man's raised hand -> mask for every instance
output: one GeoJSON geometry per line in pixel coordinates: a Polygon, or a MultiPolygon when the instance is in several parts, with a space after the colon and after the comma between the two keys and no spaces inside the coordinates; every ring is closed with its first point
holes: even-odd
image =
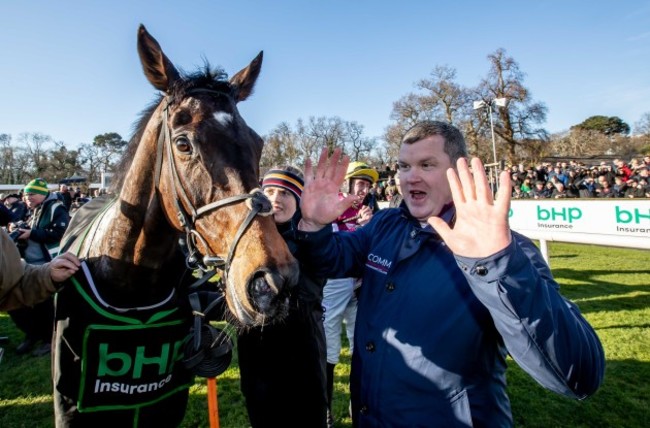
{"type": "Polygon", "coordinates": [[[469,168],[465,157],[457,160],[457,171],[451,168],[446,172],[456,212],[456,219],[452,229],[441,219],[437,217],[431,217],[427,220],[445,242],[450,249],[457,255],[468,257],[481,258],[494,254],[508,246],[511,241],[511,235],[508,222],[511,194],[510,178],[507,171],[502,172],[499,178],[500,189],[494,201],[492,191],[487,180],[483,165],[477,157],[471,160],[472,172],[469,168]]]}
{"type": "Polygon", "coordinates": [[[344,180],[349,162],[348,156],[343,155],[340,148],[334,149],[332,156],[328,158],[328,150],[324,147],[315,170],[308,158],[305,165],[305,182],[301,198],[300,206],[302,215],[302,219],[298,226],[301,231],[316,231],[331,223],[356,201],[359,197],[351,195],[341,199],[339,195],[340,188],[344,180]]]}

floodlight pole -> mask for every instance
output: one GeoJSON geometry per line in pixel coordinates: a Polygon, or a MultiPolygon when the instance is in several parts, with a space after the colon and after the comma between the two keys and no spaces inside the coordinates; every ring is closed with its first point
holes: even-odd
{"type": "Polygon", "coordinates": [[[488,110],[490,119],[491,131],[492,142],[493,160],[496,165],[497,161],[496,150],[495,138],[493,121],[492,112],[492,104],[494,100],[487,104],[488,106],[488,110]]]}
{"type": "Polygon", "coordinates": [[[490,120],[490,125],[492,142],[493,160],[496,165],[497,161],[496,150],[496,145],[492,112],[492,105],[494,104],[498,106],[505,107],[506,105],[506,98],[496,98],[487,103],[484,100],[474,101],[473,106],[474,110],[481,108],[487,107],[490,120]]]}
{"type": "Polygon", "coordinates": [[[488,102],[482,100],[474,101],[473,106],[475,110],[482,108],[487,107],[490,120],[490,126],[492,142],[493,159],[494,163],[495,173],[495,177],[492,177],[492,170],[490,167],[490,175],[492,183],[491,184],[493,192],[497,192],[495,191],[498,190],[498,171],[499,169],[496,152],[496,142],[494,128],[494,124],[492,114],[492,105],[494,104],[497,106],[505,107],[507,102],[506,98],[496,98],[488,102]]]}

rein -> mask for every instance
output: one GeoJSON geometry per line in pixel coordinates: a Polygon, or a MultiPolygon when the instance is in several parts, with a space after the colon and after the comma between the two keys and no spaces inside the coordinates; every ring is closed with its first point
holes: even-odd
{"type": "MultiPolygon", "coordinates": [[[[200,269],[205,274],[189,287],[189,301],[192,308],[193,322],[191,333],[192,339],[186,344],[183,363],[187,369],[202,377],[213,378],[225,371],[230,364],[232,356],[232,344],[228,335],[224,331],[210,325],[206,315],[224,299],[223,292],[208,293],[206,308],[202,307],[199,287],[205,283],[217,272],[210,267],[223,269],[223,282],[227,283],[228,272],[239,241],[257,215],[267,216],[272,214],[272,206],[259,187],[248,193],[228,197],[196,208],[190,199],[180,179],[173,154],[169,121],[169,108],[172,103],[168,95],[162,102],[166,102],[163,112],[162,124],[157,144],[155,167],[155,185],[158,198],[162,198],[159,188],[162,168],[163,154],[165,150],[169,161],[169,168],[172,179],[172,197],[179,222],[185,233],[185,239],[188,251],[186,264],[189,269],[200,269]],[[196,244],[198,240],[208,252],[209,248],[205,239],[195,227],[196,221],[204,215],[227,206],[243,202],[248,206],[249,212],[239,227],[231,244],[225,260],[218,255],[204,254],[201,258],[196,244]]],[[[196,93],[206,93],[217,96],[227,96],[223,92],[207,89],[195,89],[188,92],[189,95],[196,93]]]]}
{"type": "MultiPolygon", "coordinates": [[[[186,235],[186,244],[188,248],[188,255],[186,261],[188,268],[198,268],[206,272],[212,267],[223,268],[225,281],[237,246],[241,238],[257,215],[267,216],[272,214],[272,207],[270,202],[259,188],[253,189],[250,193],[232,196],[205,205],[197,209],[192,203],[180,179],[176,166],[171,145],[171,131],[168,123],[169,115],[168,111],[171,104],[168,96],[162,101],[167,103],[163,110],[162,124],[157,146],[155,169],[155,180],[156,190],[160,198],[159,186],[163,157],[163,150],[167,151],[172,179],[172,197],[177,213],[178,220],[186,235]],[[232,242],[226,259],[216,255],[205,254],[200,260],[195,255],[201,255],[196,246],[196,240],[200,241],[205,248],[209,249],[206,240],[195,228],[195,222],[205,214],[223,207],[244,202],[250,211],[240,226],[232,242]]],[[[219,96],[226,96],[223,92],[201,88],[191,90],[187,94],[204,93],[219,96]]]]}

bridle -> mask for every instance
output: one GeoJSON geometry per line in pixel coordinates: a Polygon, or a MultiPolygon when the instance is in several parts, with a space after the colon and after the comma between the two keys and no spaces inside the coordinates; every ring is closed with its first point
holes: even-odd
{"type": "MultiPolygon", "coordinates": [[[[188,250],[186,261],[188,268],[206,271],[213,267],[223,269],[225,281],[236,249],[241,238],[257,215],[268,216],[272,214],[272,207],[270,202],[259,188],[255,188],[249,193],[232,196],[210,203],[198,208],[192,203],[179,177],[175,162],[171,145],[171,132],[168,122],[169,115],[168,111],[173,102],[168,95],[161,101],[166,103],[163,109],[162,123],[157,145],[155,169],[155,187],[160,199],[159,185],[162,166],[163,150],[166,150],[169,161],[169,168],[172,179],[172,199],[174,203],[178,220],[184,231],[188,250]],[[196,221],[202,216],[212,211],[243,201],[249,209],[249,213],[241,224],[230,246],[226,259],[214,254],[201,254],[196,247],[199,240],[207,252],[209,248],[205,239],[195,227],[196,221]]],[[[192,95],[198,93],[205,93],[215,96],[230,96],[226,93],[210,89],[200,88],[188,90],[187,95],[192,95]]]]}

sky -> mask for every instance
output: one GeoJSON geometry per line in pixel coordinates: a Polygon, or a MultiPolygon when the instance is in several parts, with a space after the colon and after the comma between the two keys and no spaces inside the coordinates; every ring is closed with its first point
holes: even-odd
{"type": "Polygon", "coordinates": [[[559,0],[495,0],[491,1],[381,0],[226,0],[139,0],[4,1],[0,1],[0,133],[12,134],[14,143],[21,133],[43,133],[71,148],[94,141],[94,136],[115,131],[128,140],[140,112],[153,101],[157,92],[144,77],[136,49],[137,27],[143,23],[178,69],[193,72],[208,60],[212,66],[221,66],[231,76],[247,65],[260,51],[264,51],[263,67],[253,95],[239,105],[241,116],[262,136],[284,121],[294,126],[298,119],[335,116],[364,125],[365,137],[381,137],[389,123],[393,102],[416,90],[415,82],[428,77],[437,64],[456,68],[458,84],[475,87],[489,70],[488,55],[501,48],[518,63],[534,101],[544,103],[549,109],[544,127],[551,133],[563,131],[593,115],[618,116],[631,126],[650,110],[650,1],[559,0]]]}

